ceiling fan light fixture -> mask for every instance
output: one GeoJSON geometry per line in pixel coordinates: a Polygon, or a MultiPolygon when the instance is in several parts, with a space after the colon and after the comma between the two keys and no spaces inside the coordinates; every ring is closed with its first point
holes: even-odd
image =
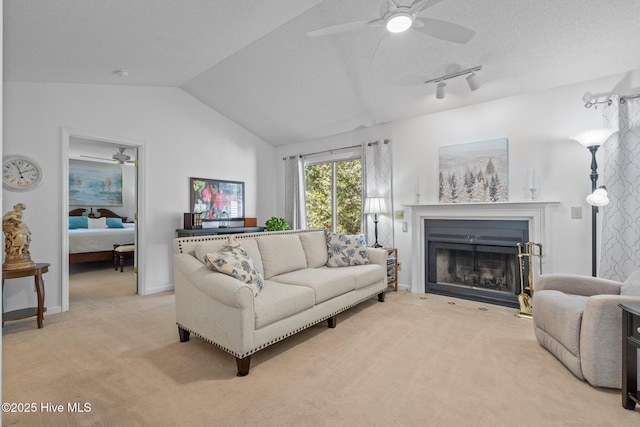
{"type": "Polygon", "coordinates": [[[386,28],[388,32],[395,33],[400,33],[408,30],[412,26],[414,18],[413,15],[407,12],[396,12],[389,17],[386,21],[386,28]]]}
{"type": "Polygon", "coordinates": [[[446,83],[442,82],[439,82],[437,85],[436,94],[436,98],[439,99],[443,99],[445,96],[445,91],[446,83]]]}

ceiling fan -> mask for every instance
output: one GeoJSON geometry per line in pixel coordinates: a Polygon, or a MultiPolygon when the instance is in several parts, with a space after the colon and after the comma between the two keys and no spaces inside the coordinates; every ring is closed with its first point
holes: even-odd
{"type": "Polygon", "coordinates": [[[112,158],[107,158],[85,155],[80,155],[80,157],[89,158],[108,161],[114,161],[120,164],[131,164],[135,163],[135,160],[130,160],[131,156],[124,153],[125,148],[119,146],[118,152],[112,155],[112,158]]]}
{"type": "Polygon", "coordinates": [[[418,16],[423,11],[439,3],[444,0],[415,0],[408,6],[400,5],[394,0],[387,0],[382,8],[380,17],[372,20],[359,21],[331,26],[308,32],[307,35],[311,37],[319,37],[347,32],[371,26],[384,26],[389,33],[399,33],[409,30],[414,30],[432,37],[442,40],[463,44],[471,40],[475,34],[473,30],[450,22],[418,16]]]}

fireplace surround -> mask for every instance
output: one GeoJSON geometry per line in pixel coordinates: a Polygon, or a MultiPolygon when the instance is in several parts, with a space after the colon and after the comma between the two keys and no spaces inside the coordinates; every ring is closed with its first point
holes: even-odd
{"type": "MultiPolygon", "coordinates": [[[[552,233],[549,218],[551,208],[559,205],[559,201],[534,201],[484,203],[432,204],[404,205],[409,222],[412,248],[411,261],[411,276],[410,291],[414,293],[423,293],[431,291],[427,288],[428,278],[427,265],[429,250],[426,238],[427,220],[499,220],[522,221],[527,224],[528,232],[528,240],[544,244],[548,248],[552,248],[552,233]]],[[[541,259],[543,271],[553,271],[551,257],[545,257],[541,259]]],[[[517,269],[513,274],[517,276],[519,284],[519,271],[517,269]]],[[[534,285],[538,273],[534,271],[534,285]]]]}

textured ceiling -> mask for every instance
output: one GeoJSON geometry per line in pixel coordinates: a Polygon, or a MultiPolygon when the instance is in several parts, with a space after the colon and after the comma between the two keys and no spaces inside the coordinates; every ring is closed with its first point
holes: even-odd
{"type": "MultiPolygon", "coordinates": [[[[312,38],[305,33],[331,25],[378,18],[384,0],[108,0],[4,0],[4,78],[10,81],[30,81],[177,86],[274,145],[288,144],[432,112],[640,69],[640,0],[548,0],[526,1],[502,0],[440,0],[420,15],[448,21],[473,29],[477,35],[465,45],[436,39],[415,31],[386,37],[382,27],[369,27],[342,34],[312,38]],[[448,81],[446,99],[435,100],[435,85],[420,83],[451,71],[481,65],[479,89],[471,93],[462,78],[448,81]],[[112,72],[120,67],[130,70],[129,77],[120,77],[112,72]]],[[[396,0],[400,4],[410,4],[412,0],[396,0]]]]}

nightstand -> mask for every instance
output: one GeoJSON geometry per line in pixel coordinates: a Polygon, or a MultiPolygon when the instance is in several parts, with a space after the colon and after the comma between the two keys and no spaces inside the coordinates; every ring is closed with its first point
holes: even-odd
{"type": "Polygon", "coordinates": [[[388,254],[387,263],[387,283],[388,287],[393,287],[397,293],[398,287],[398,279],[397,275],[398,269],[398,265],[397,248],[385,248],[388,254]]]}

